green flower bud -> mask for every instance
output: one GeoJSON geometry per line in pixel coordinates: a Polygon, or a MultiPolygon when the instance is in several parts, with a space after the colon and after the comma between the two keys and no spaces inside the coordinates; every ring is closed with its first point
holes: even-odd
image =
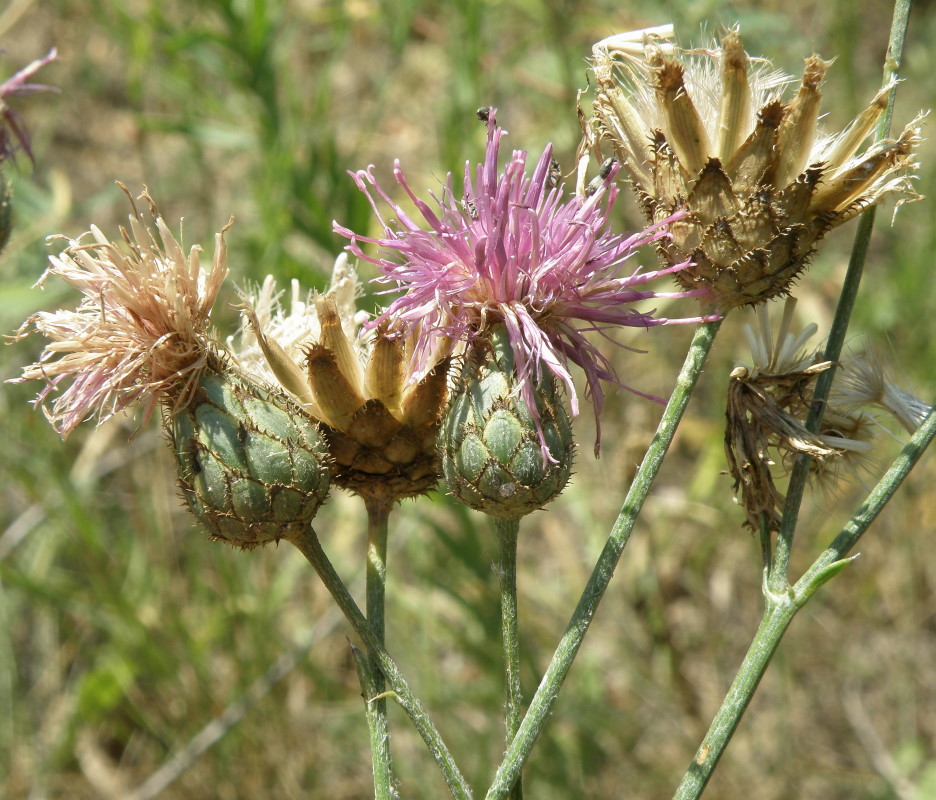
{"type": "Polygon", "coordinates": [[[513,354],[506,330],[497,325],[487,338],[475,340],[466,358],[460,381],[441,429],[439,440],[444,477],[454,496],[470,507],[498,518],[520,517],[540,508],[558,496],[569,480],[573,460],[574,444],[569,418],[560,397],[555,379],[548,373],[534,388],[539,423],[534,419],[523,398],[518,394],[513,354]],[[544,443],[553,461],[544,458],[544,443]]]}
{"type": "Polygon", "coordinates": [[[284,395],[251,382],[232,372],[208,368],[202,373],[190,403],[167,417],[166,424],[177,460],[179,485],[189,509],[215,538],[246,549],[291,536],[308,525],[327,496],[330,480],[327,452],[314,422],[294,403],[284,395]]]}

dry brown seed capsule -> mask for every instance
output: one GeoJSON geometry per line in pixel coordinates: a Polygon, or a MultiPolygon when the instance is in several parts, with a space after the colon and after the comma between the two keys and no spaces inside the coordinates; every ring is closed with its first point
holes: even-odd
{"type": "Polygon", "coordinates": [[[782,90],[792,79],[772,69],[768,62],[745,55],[738,30],[728,30],[717,49],[677,52],[663,45],[658,30],[644,38],[642,59],[634,50],[636,33],[612,37],[595,45],[593,66],[597,85],[591,122],[586,126],[581,153],[590,147],[600,159],[612,153],[626,168],[647,220],[658,221],[685,206],[690,215],[672,228],[673,238],[658,244],[664,260],[673,264],[692,259],[696,266],[679,272],[675,278],[686,288],[712,287],[721,311],[786,294],[808,262],[825,233],[890,195],[916,197],[911,180],[922,115],[913,120],[896,139],[886,139],[860,151],[885,107],[888,87],[878,93],[865,111],[839,135],[817,137],[821,85],[829,63],[814,55],[806,60],[801,86],[792,101],[782,102],[782,90]]]}
{"type": "Polygon", "coordinates": [[[844,467],[854,470],[862,464],[871,448],[870,439],[874,432],[873,420],[859,408],[843,406],[832,396],[826,406],[821,428],[817,433],[810,432],[805,425],[812,401],[817,376],[832,366],[831,362],[821,360],[820,352],[805,350],[805,343],[817,330],[814,323],[796,336],[790,331],[796,299],[787,298],[783,318],[775,337],[771,328],[768,304],[757,310],[758,327],[746,326],[745,331],[752,354],[752,364],[739,364],[730,373],[726,413],[725,450],[735,492],[740,491],[747,526],[758,531],[763,519],[769,532],[778,530],[785,498],[774,482],[774,472],[787,473],[794,457],[803,454],[813,457],[812,476],[828,488],[844,467]]]}

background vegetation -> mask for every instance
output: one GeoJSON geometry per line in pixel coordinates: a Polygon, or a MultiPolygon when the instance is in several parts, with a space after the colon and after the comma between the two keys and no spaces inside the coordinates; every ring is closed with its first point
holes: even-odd
{"type": "MultiPolygon", "coordinates": [[[[342,241],[330,233],[332,218],[363,231],[372,221],[345,171],[375,163],[383,176],[400,157],[414,187],[430,188],[484,150],[475,108],[495,104],[512,146],[537,152],[551,139],[569,169],[577,140],[574,91],[586,88],[585,61],[592,43],[608,34],[673,20],[683,43],[740,21],[749,52],[768,56],[793,73],[811,51],[837,57],[825,90],[829,127],[846,123],[877,90],[890,16],[889,2],[787,2],[498,0],[276,0],[12,1],[0,15],[5,76],[57,45],[61,58],[39,76],[63,91],[19,104],[35,134],[36,170],[23,158],[13,172],[17,229],[0,263],[0,330],[11,332],[32,310],[76,301],[62,286],[29,289],[45,266],[47,233],[79,234],[92,222],[111,233],[129,211],[115,178],[137,191],[146,183],[169,221],[185,216],[185,241],[207,244],[233,211],[231,269],[240,284],[270,272],[320,286],[342,241]]],[[[210,542],[179,507],[171,460],[158,432],[122,419],[80,430],[64,444],[28,403],[37,387],[5,385],[0,400],[0,794],[10,798],[127,798],[174,755],[227,730],[163,789],[162,798],[364,798],[370,793],[369,756],[359,691],[343,624],[306,563],[288,546],[244,554],[210,542]]],[[[526,771],[529,798],[669,798],[739,663],[761,612],[759,551],[732,503],[721,442],[726,374],[744,356],[740,313],[726,323],[697,396],[551,721],[526,771]]],[[[936,796],[936,595],[934,464],[926,459],[862,544],[863,557],[818,596],[792,627],[708,792],[715,798],[922,798],[936,796]]],[[[503,748],[495,539],[482,518],[435,496],[405,506],[392,521],[387,642],[476,786],[486,785],[503,748]]],[[[577,429],[582,450],[575,482],[548,511],[523,522],[520,587],[527,687],[533,688],[570,614],[660,410],[622,393],[608,403],[602,460],[591,459],[589,421],[577,429]]],[[[936,345],[931,287],[936,237],[932,200],[905,206],[889,228],[890,209],[881,212],[854,327],[884,348],[907,386],[932,399],[936,345]]],[[[934,102],[936,7],[920,1],[913,12],[895,121],[900,124],[934,102]]],[[[647,357],[622,353],[621,373],[644,390],[667,393],[691,331],[672,327],[628,340],[652,349],[647,357]]],[[[336,493],[315,525],[343,575],[353,582],[363,568],[363,509],[355,499],[336,493]]],[[[798,289],[803,317],[827,329],[854,230],[835,232],[798,289]]],[[[798,541],[802,566],[836,530],[877,475],[810,497],[798,541]]],[[[401,712],[391,708],[396,759],[405,798],[441,798],[447,790],[401,712]]],[[[42,347],[37,338],[0,350],[0,379],[15,377],[42,347]]],[[[935,196],[934,146],[927,141],[921,154],[920,191],[935,196]]],[[[638,225],[636,209],[627,197],[620,205],[622,229],[638,225]]],[[[219,308],[218,328],[232,333],[236,315],[219,308]]],[[[897,443],[876,455],[885,464],[897,443]]]]}

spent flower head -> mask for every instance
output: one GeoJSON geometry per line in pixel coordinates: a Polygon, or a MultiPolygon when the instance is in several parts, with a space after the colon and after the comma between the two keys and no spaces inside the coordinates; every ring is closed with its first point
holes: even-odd
{"type": "Polygon", "coordinates": [[[271,276],[257,291],[245,297],[244,314],[245,322],[237,341],[228,340],[236,363],[250,377],[285,388],[319,424],[331,457],[333,482],[371,501],[386,503],[424,493],[438,483],[439,469],[435,443],[445,402],[449,352],[435,352],[425,375],[411,376],[413,336],[393,335],[387,322],[362,335],[361,324],[368,316],[354,310],[359,288],[357,274],[344,253],[335,262],[330,289],[324,294],[310,293],[304,298],[294,282],[288,311],[283,309],[271,276]]]}
{"type": "Polygon", "coordinates": [[[783,91],[795,80],[774,69],[768,60],[751,58],[744,50],[738,29],[726,30],[718,47],[681,51],[668,41],[673,31],[667,27],[609,37],[593,47],[596,88],[593,120],[585,129],[582,151],[610,152],[624,164],[647,220],[654,223],[687,206],[689,215],[670,228],[672,236],[658,243],[663,259],[673,264],[691,258],[695,265],[674,276],[683,287],[711,286],[723,311],[787,293],[826,233],[888,196],[917,197],[910,182],[923,114],[910,122],[898,137],[863,146],[886,108],[892,84],[879,91],[865,111],[840,133],[823,136],[818,129],[822,83],[830,63],[815,55],[807,57],[800,86],[791,100],[783,101],[783,91]]]}
{"type": "Polygon", "coordinates": [[[20,114],[9,105],[9,98],[27,95],[42,91],[60,91],[55,87],[31,82],[30,79],[44,66],[57,58],[57,50],[53,47],[45,57],[35,60],[17,72],[0,86],[0,162],[14,155],[17,148],[21,148],[33,162],[34,160],[30,145],[29,133],[20,114]]]}
{"type": "Polygon", "coordinates": [[[809,349],[805,343],[818,331],[814,322],[797,335],[792,328],[796,299],[787,297],[778,331],[772,332],[768,303],[756,310],[756,324],[744,327],[751,352],[751,363],[739,364],[730,373],[726,417],[725,448],[736,491],[740,487],[748,526],[758,529],[762,513],[770,530],[778,529],[784,497],[774,484],[775,458],[787,469],[793,457],[805,454],[812,457],[811,476],[831,486],[845,467],[854,474],[870,466],[874,434],[886,429],[874,411],[886,411],[912,434],[932,409],[921,400],[895,385],[881,357],[869,347],[864,353],[850,352],[838,364],[817,432],[806,427],[818,375],[833,367],[833,362],[823,360],[821,349],[809,349]]]}
{"type": "Polygon", "coordinates": [[[137,402],[144,407],[144,423],[160,401],[177,408],[186,404],[215,347],[209,331],[211,309],[228,272],[224,234],[231,222],[216,236],[211,268],[203,269],[198,245],[186,252],[168,228],[148,194],[144,192],[154,224],[149,226],[134,205],[128,228],[120,228],[122,243],[112,242],[95,225],[58,255],[50,257],[50,264],[37,285],[42,285],[51,275],[61,279],[85,295],[76,310],[39,311],[28,319],[17,333],[17,339],[36,331],[51,340],[35,363],[27,366],[16,382],[39,380],[46,384],[35,400],[64,439],[84,419],[97,415],[101,421],[137,402]]]}
{"type": "Polygon", "coordinates": [[[552,146],[547,146],[529,175],[524,151],[514,150],[502,172],[497,160],[504,131],[495,125],[495,112],[489,109],[486,159],[474,168],[466,163],[462,193],[456,194],[449,174],[441,198],[432,196],[438,210],[415,195],[396,161],[393,176],[423,217],[423,222],[412,219],[375,180],[372,168],[352,174],[355,182],[370,200],[384,235],[367,238],[335,223],[335,230],[350,239],[349,251],[378,266],[380,282],[405,290],[369,325],[376,326],[392,320],[401,333],[417,335],[414,353],[417,374],[428,365],[440,339],[470,343],[501,323],[508,332],[521,397],[536,418],[535,384],[549,372],[567,389],[573,416],[580,410],[570,368],[574,363],[583,370],[597,418],[603,405],[603,381],[619,383],[611,363],[586,335],[596,332],[605,336],[613,326],[649,327],[674,322],[695,322],[702,318],[666,319],[634,308],[639,301],[677,297],[708,297],[707,288],[675,293],[658,293],[643,286],[656,277],[686,268],[686,262],[653,272],[625,271],[625,262],[643,245],[667,238],[667,225],[681,215],[673,215],[630,237],[610,232],[609,215],[618,191],[614,183],[616,164],[591,192],[566,198],[556,180],[552,146]],[[386,220],[377,207],[377,198],[384,200],[396,219],[386,220]],[[367,255],[360,246],[365,241],[381,248],[377,256],[367,255]]]}

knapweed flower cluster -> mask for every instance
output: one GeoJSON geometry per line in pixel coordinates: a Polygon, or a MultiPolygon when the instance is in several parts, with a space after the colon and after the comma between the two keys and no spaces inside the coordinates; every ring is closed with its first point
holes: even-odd
{"type": "Polygon", "coordinates": [[[546,147],[530,175],[527,171],[527,153],[514,150],[502,172],[497,161],[504,131],[496,126],[494,110],[487,112],[488,140],[485,161],[474,168],[466,164],[462,192],[457,195],[450,174],[439,198],[433,196],[435,208],[415,195],[396,161],[393,176],[424,219],[415,221],[377,182],[372,168],[352,175],[370,201],[383,231],[379,237],[362,236],[336,224],[335,230],[351,239],[350,251],[377,266],[381,283],[404,290],[371,324],[376,326],[392,320],[402,334],[418,333],[414,354],[419,369],[427,365],[441,338],[469,345],[499,325],[507,330],[519,395],[537,424],[544,457],[552,458],[542,434],[535,395],[537,384],[550,376],[566,387],[573,416],[580,408],[570,368],[573,363],[583,370],[596,415],[600,415],[604,396],[603,382],[619,383],[610,361],[587,336],[596,333],[605,338],[614,326],[650,327],[675,322],[695,322],[701,318],[665,319],[635,308],[638,302],[662,298],[708,297],[705,287],[677,293],[658,293],[643,286],[659,276],[687,268],[686,261],[658,271],[626,271],[625,264],[640,246],[668,238],[667,225],[681,216],[676,213],[632,237],[611,232],[609,218],[617,193],[614,166],[591,194],[566,197],[554,178],[557,170],[551,145],[546,147]],[[379,211],[376,198],[382,199],[395,217],[388,220],[379,211]],[[360,247],[363,242],[378,246],[379,254],[370,256],[360,247]]]}
{"type": "Polygon", "coordinates": [[[199,246],[184,250],[146,193],[153,222],[150,226],[134,206],[127,228],[121,228],[121,242],[112,242],[94,225],[86,236],[70,241],[64,252],[50,258],[50,265],[39,283],[54,275],[83,293],[78,309],[35,313],[18,333],[38,332],[50,340],[37,362],[27,366],[18,381],[37,380],[46,383],[35,401],[64,438],[81,422],[96,415],[101,421],[136,404],[144,408],[144,424],[159,405],[163,409],[162,421],[176,459],[180,491],[191,511],[216,539],[247,548],[296,535],[308,525],[328,493],[330,478],[327,453],[314,421],[283,392],[255,381],[237,371],[211,328],[211,311],[228,271],[224,234],[231,223],[217,234],[210,267],[203,269],[199,246]]]}
{"type": "Polygon", "coordinates": [[[913,120],[898,137],[863,146],[884,111],[891,86],[885,87],[850,125],[835,135],[821,135],[818,128],[822,83],[830,63],[815,55],[806,59],[802,80],[792,100],[782,100],[783,90],[794,81],[765,60],[752,58],[744,51],[738,30],[727,30],[717,48],[682,51],[665,40],[673,35],[671,26],[609,37],[593,47],[595,83],[594,116],[585,132],[583,151],[610,152],[624,164],[647,220],[655,223],[686,207],[689,214],[669,227],[672,235],[660,241],[659,250],[670,263],[692,259],[693,267],[676,273],[676,280],[685,287],[711,286],[722,311],[786,294],[827,232],[891,195],[916,197],[910,184],[922,115],[913,120]]]}
{"type": "Polygon", "coordinates": [[[435,444],[445,405],[449,352],[433,353],[428,372],[411,381],[413,337],[394,336],[389,322],[379,326],[367,336],[360,336],[360,314],[355,311],[355,300],[359,292],[357,275],[345,253],[336,260],[329,292],[303,296],[297,283],[293,284],[288,309],[284,312],[272,276],[245,298],[245,323],[237,341],[230,344],[238,365],[248,375],[284,387],[312,418],[318,422],[330,453],[333,483],[363,497],[366,502],[390,505],[399,499],[424,494],[438,483],[439,467],[435,444]]]}

